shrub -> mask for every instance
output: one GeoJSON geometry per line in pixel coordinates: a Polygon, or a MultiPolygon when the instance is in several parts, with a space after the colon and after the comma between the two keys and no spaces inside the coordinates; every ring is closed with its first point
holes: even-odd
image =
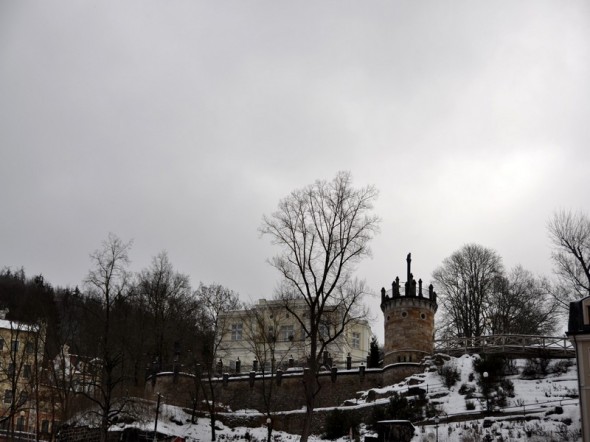
{"type": "Polygon", "coordinates": [[[452,387],[456,382],[460,380],[460,373],[458,369],[454,363],[448,362],[438,367],[437,371],[439,375],[442,378],[445,385],[448,388],[452,387]]]}
{"type": "Polygon", "coordinates": [[[504,379],[500,382],[500,386],[506,396],[510,397],[514,397],[514,385],[512,381],[508,379],[504,379]]]}
{"type": "Polygon", "coordinates": [[[348,434],[351,427],[353,428],[353,433],[358,434],[359,421],[352,415],[348,414],[337,408],[329,412],[326,417],[324,430],[325,432],[325,438],[332,440],[337,439],[348,434]]]}
{"type": "Polygon", "coordinates": [[[504,373],[506,364],[506,360],[504,356],[495,354],[489,355],[484,355],[480,358],[475,360],[473,364],[474,371],[479,375],[480,382],[483,377],[483,373],[486,372],[488,373],[488,382],[496,382],[500,378],[504,376],[504,373]]]}
{"type": "Polygon", "coordinates": [[[504,364],[503,371],[505,375],[515,375],[519,373],[518,367],[516,363],[516,360],[512,359],[506,359],[504,364]]]}
{"type": "Polygon", "coordinates": [[[548,368],[550,360],[547,358],[532,358],[527,360],[527,362],[521,374],[521,379],[536,379],[545,377],[549,373],[548,368]]]}
{"type": "Polygon", "coordinates": [[[474,410],[475,408],[475,404],[474,402],[470,400],[466,400],[465,403],[466,410],[474,410]]]}
{"type": "Polygon", "coordinates": [[[473,385],[462,384],[458,391],[458,393],[462,395],[466,395],[467,398],[472,398],[477,388],[473,385]]]}
{"type": "Polygon", "coordinates": [[[387,419],[394,419],[415,421],[422,419],[422,407],[415,401],[408,401],[406,397],[396,393],[391,396],[387,411],[387,419]]]}
{"type": "Polygon", "coordinates": [[[557,361],[552,365],[548,368],[551,373],[560,374],[566,374],[568,371],[569,367],[570,367],[574,364],[572,360],[566,360],[561,360],[557,361]]]}

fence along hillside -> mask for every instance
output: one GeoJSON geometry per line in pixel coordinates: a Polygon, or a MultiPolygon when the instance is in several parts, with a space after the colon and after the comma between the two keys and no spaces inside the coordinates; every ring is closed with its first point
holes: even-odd
{"type": "Polygon", "coordinates": [[[442,353],[457,357],[466,354],[503,354],[508,357],[515,358],[543,357],[548,358],[575,358],[575,350],[573,345],[567,337],[563,336],[559,337],[527,335],[492,335],[479,337],[461,338],[441,339],[435,341],[435,353],[442,353]]]}

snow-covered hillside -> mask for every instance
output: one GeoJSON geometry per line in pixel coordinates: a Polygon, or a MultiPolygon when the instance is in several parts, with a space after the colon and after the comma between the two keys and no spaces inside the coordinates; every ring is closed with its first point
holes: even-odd
{"type": "MultiPolygon", "coordinates": [[[[570,361],[553,360],[547,368],[548,375],[540,375],[533,379],[523,379],[523,374],[530,365],[526,360],[514,360],[512,366],[512,373],[503,378],[511,381],[502,383],[509,389],[513,386],[513,393],[509,391],[502,406],[493,405],[497,400],[496,392],[489,393],[487,397],[483,396],[473,364],[479,357],[466,355],[459,358],[450,358],[445,362],[446,366],[454,368],[458,379],[451,387],[445,386],[444,380],[434,366],[423,373],[412,376],[400,383],[377,390],[360,392],[352,407],[364,407],[389,401],[389,397],[396,392],[404,394],[425,391],[431,416],[436,415],[440,421],[436,426],[433,417],[415,425],[416,431],[412,442],[434,441],[438,432],[438,441],[477,441],[481,440],[524,441],[580,441],[580,420],[576,366],[570,361]]],[[[208,419],[200,418],[197,424],[190,424],[190,415],[177,407],[162,405],[158,421],[158,433],[183,437],[187,441],[208,441],[212,437],[208,419]]],[[[229,428],[217,422],[217,440],[241,440],[266,441],[267,428],[229,428]]],[[[134,427],[149,431],[154,429],[153,404],[145,405],[142,419],[112,428],[113,430],[134,427]]],[[[273,431],[273,440],[278,441],[298,440],[299,436],[273,431]]],[[[365,435],[376,435],[363,424],[361,428],[361,441],[365,435]]],[[[309,439],[316,442],[324,440],[318,435],[309,439]]],[[[340,442],[349,440],[341,437],[340,442]]],[[[249,413],[243,410],[235,413],[249,413]]]]}

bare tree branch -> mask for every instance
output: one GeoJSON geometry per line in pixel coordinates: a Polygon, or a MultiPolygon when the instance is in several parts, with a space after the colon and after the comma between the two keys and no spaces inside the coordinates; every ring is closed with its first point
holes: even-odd
{"type": "MultiPolygon", "coordinates": [[[[278,270],[282,278],[277,295],[288,312],[292,314],[305,332],[310,343],[309,347],[308,362],[311,373],[317,376],[323,353],[329,346],[337,343],[349,324],[367,314],[360,304],[365,291],[365,285],[352,277],[356,264],[365,257],[370,256],[369,242],[379,230],[379,218],[371,213],[378,191],[372,186],[353,188],[351,175],[347,172],[339,172],[331,182],[317,181],[311,185],[293,192],[279,203],[278,210],[270,216],[264,216],[260,230],[261,234],[269,236],[272,243],[281,246],[283,252],[269,261],[278,270]],[[296,305],[303,301],[307,306],[304,312],[296,305]]],[[[317,379],[314,385],[306,384],[306,395],[307,411],[302,440],[307,440],[315,398],[320,388],[317,379]]]]}

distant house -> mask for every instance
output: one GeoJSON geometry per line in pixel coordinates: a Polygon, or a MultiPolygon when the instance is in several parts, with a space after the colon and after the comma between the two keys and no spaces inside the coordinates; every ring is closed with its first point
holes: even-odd
{"type": "Polygon", "coordinates": [[[41,370],[45,332],[43,327],[11,321],[5,319],[7,311],[0,309],[0,429],[7,430],[11,427],[17,431],[35,431],[37,423],[49,426],[49,421],[43,412],[38,415],[32,404],[35,391],[40,386],[37,375],[41,370]]]}
{"type": "MultiPolygon", "coordinates": [[[[304,365],[309,353],[310,340],[300,323],[296,319],[285,307],[282,301],[261,299],[253,308],[228,312],[220,317],[221,326],[218,331],[221,335],[218,355],[224,367],[229,366],[230,371],[271,369],[273,360],[276,368],[292,365],[304,365]]],[[[371,335],[371,330],[367,320],[356,320],[350,322],[340,336],[328,345],[324,360],[325,366],[345,367],[349,354],[353,364],[366,363],[371,335]]],[[[342,322],[337,316],[341,313],[336,310],[325,314],[326,320],[319,333],[320,340],[333,336],[337,324],[342,322]]],[[[297,313],[297,317],[306,318],[307,305],[303,299],[290,304],[297,313]]]]}
{"type": "Polygon", "coordinates": [[[64,344],[53,360],[53,369],[49,376],[52,387],[56,387],[74,394],[83,393],[90,397],[96,397],[99,393],[98,388],[100,384],[100,378],[102,367],[101,359],[95,358],[84,357],[70,353],[70,349],[68,345],[64,344]]]}

